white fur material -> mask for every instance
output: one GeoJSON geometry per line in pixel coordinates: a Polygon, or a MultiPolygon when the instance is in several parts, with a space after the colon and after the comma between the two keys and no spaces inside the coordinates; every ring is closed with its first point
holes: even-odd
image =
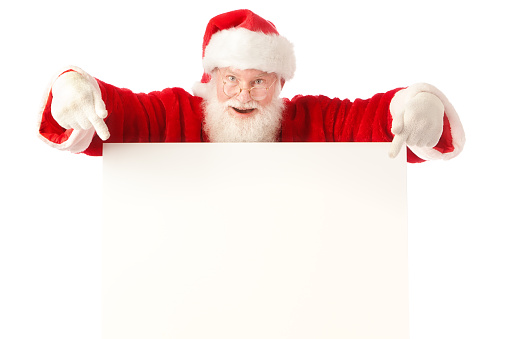
{"type": "Polygon", "coordinates": [[[442,153],[436,150],[431,147],[411,145],[408,145],[409,149],[420,158],[424,160],[448,160],[457,156],[463,149],[465,142],[465,135],[463,127],[456,111],[445,95],[435,87],[429,84],[423,83],[418,83],[400,91],[395,95],[390,104],[390,111],[394,119],[396,112],[404,112],[407,104],[410,100],[420,93],[431,93],[440,99],[444,107],[445,114],[450,122],[453,146],[454,146],[454,151],[449,153],[442,153]]]}
{"type": "Polygon", "coordinates": [[[269,105],[263,107],[255,101],[251,101],[247,103],[241,103],[234,98],[222,103],[215,98],[207,102],[205,106],[205,110],[204,131],[212,142],[273,142],[278,141],[279,133],[281,129],[281,122],[284,103],[280,98],[275,97],[269,105]],[[257,112],[253,116],[245,117],[239,117],[231,115],[228,106],[231,106],[243,109],[256,108],[257,112]]]}
{"type": "Polygon", "coordinates": [[[244,28],[233,28],[215,33],[206,48],[203,59],[203,66],[206,73],[210,74],[214,68],[230,67],[238,69],[255,69],[267,72],[274,72],[278,74],[287,81],[293,78],[296,67],[296,61],[292,44],[285,38],[279,35],[271,34],[265,34],[261,32],[254,32],[244,28]]]}
{"type": "Polygon", "coordinates": [[[209,92],[208,89],[207,84],[208,86],[210,82],[208,83],[203,83],[199,81],[198,81],[196,82],[195,82],[192,88],[193,95],[200,97],[206,100],[208,99],[209,92]]]}
{"type": "MultiPolygon", "coordinates": [[[[66,141],[60,144],[51,141],[39,134],[39,137],[47,144],[56,149],[69,151],[72,153],[79,153],[85,151],[89,146],[95,134],[95,132],[93,128],[86,130],[74,130],[66,141]]],[[[40,128],[43,114],[47,102],[48,102],[50,93],[55,82],[62,73],[71,70],[81,74],[89,83],[92,87],[95,96],[101,98],[101,92],[97,81],[87,73],[78,67],[72,66],[68,66],[55,74],[51,80],[47,90],[46,90],[41,107],[39,111],[38,122],[38,128],[40,128]]],[[[103,101],[101,105],[105,105],[103,101]]]]}

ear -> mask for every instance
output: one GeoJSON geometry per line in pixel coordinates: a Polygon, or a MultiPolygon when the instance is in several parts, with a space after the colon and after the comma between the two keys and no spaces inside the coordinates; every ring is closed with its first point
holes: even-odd
{"type": "Polygon", "coordinates": [[[283,88],[285,83],[285,79],[283,78],[281,78],[280,82],[281,80],[281,91],[283,88]]]}

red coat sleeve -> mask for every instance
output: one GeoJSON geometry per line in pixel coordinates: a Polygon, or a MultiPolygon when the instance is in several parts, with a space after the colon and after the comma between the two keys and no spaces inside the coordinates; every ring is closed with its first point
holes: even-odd
{"type": "MultiPolygon", "coordinates": [[[[158,142],[203,142],[202,131],[202,125],[203,115],[201,98],[193,96],[180,88],[170,88],[160,91],[146,94],[140,93],[136,94],[127,89],[115,87],[96,79],[100,89],[102,97],[109,115],[105,120],[111,135],[107,142],[113,143],[158,142]]],[[[70,138],[73,131],[61,128],[51,115],[52,94],[51,90],[42,113],[39,132],[46,141],[54,145],[63,144],[70,138]]],[[[96,156],[102,155],[102,147],[103,141],[95,134],[90,144],[85,150],[79,153],[96,156]]]]}
{"type": "MultiPolygon", "coordinates": [[[[158,142],[202,142],[202,125],[203,115],[201,98],[193,96],[180,88],[170,88],[156,92],[135,94],[129,90],[112,86],[98,80],[102,96],[109,114],[105,120],[112,136],[106,142],[117,143],[158,142]]],[[[83,153],[98,155],[100,147],[102,153],[101,140],[95,136],[89,149],[83,153]]]]}
{"type": "MultiPolygon", "coordinates": [[[[341,100],[337,98],[331,99],[324,96],[298,96],[286,101],[286,108],[282,128],[282,142],[391,142],[394,136],[391,131],[392,119],[389,107],[392,99],[399,88],[385,93],[378,94],[367,100],[358,99],[351,101],[347,99],[341,100]]],[[[444,116],[444,131],[439,143],[434,148],[445,154],[453,149],[451,132],[447,116],[444,116]]],[[[407,148],[407,156],[408,162],[415,163],[424,161],[407,148]]]]}

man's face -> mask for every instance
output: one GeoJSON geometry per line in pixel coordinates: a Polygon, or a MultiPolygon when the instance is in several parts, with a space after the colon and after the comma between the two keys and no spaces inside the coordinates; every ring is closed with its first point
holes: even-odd
{"type": "Polygon", "coordinates": [[[215,70],[212,81],[207,88],[204,123],[204,130],[211,142],[269,142],[278,140],[281,126],[284,102],[279,96],[280,88],[278,75],[256,70],[239,70],[227,68],[215,70]],[[257,90],[252,87],[259,87],[257,90]]]}
{"type": "Polygon", "coordinates": [[[216,83],[216,90],[218,101],[221,103],[229,102],[228,111],[231,115],[241,118],[251,116],[256,114],[271,103],[276,91],[278,78],[276,74],[253,69],[244,70],[240,70],[229,68],[222,68],[217,70],[216,83]],[[263,98],[258,99],[257,94],[262,93],[263,98]],[[242,89],[238,95],[238,88],[242,89]],[[253,90],[254,87],[258,87],[259,89],[253,90]]]}

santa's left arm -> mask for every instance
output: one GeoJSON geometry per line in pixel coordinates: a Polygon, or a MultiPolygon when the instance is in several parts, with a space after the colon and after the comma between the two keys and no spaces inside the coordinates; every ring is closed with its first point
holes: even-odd
{"type": "Polygon", "coordinates": [[[390,111],[393,120],[391,131],[394,135],[390,152],[390,157],[395,157],[405,144],[416,156],[423,160],[431,160],[440,159],[447,160],[456,156],[462,151],[465,141],[465,134],[459,118],[454,108],[444,94],[431,84],[419,83],[408,87],[397,92],[390,103],[390,111]],[[442,136],[450,134],[452,149],[445,151],[437,147],[442,136]]]}

